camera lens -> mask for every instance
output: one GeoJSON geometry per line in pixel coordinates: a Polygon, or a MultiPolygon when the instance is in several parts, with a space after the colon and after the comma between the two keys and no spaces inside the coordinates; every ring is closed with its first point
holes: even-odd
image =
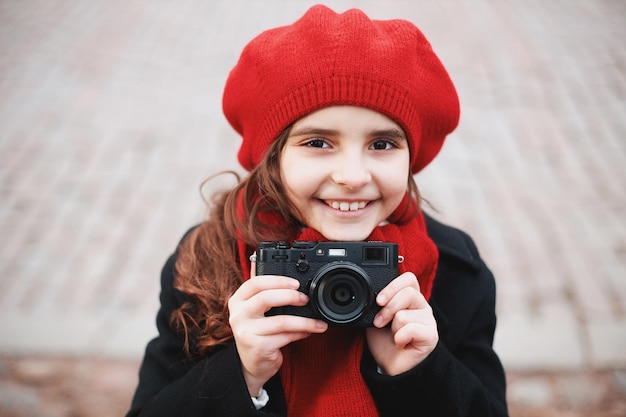
{"type": "Polygon", "coordinates": [[[330,295],[333,302],[340,306],[346,306],[355,300],[356,296],[352,287],[343,283],[339,283],[330,291],[330,295]]]}
{"type": "Polygon", "coordinates": [[[348,262],[333,262],[321,268],[311,283],[310,290],[310,297],[313,308],[329,323],[340,324],[349,324],[359,319],[370,308],[373,297],[373,293],[368,275],[365,271],[355,264],[348,262]]]}

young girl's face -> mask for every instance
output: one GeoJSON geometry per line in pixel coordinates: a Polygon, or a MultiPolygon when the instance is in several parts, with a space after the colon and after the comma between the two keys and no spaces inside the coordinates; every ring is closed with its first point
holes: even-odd
{"type": "Polygon", "coordinates": [[[301,220],[308,226],[317,230],[330,240],[360,241],[366,239],[375,227],[387,219],[397,207],[407,192],[410,160],[408,142],[405,134],[399,125],[384,115],[365,108],[349,106],[333,106],[312,113],[299,120],[292,126],[280,159],[281,177],[288,196],[302,216],[301,220]]]}

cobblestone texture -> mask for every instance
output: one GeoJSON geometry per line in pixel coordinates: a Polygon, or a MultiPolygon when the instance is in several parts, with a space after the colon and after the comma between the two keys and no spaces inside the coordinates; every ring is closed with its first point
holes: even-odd
{"type": "MultiPolygon", "coordinates": [[[[220,113],[221,88],[244,43],[263,29],[294,21],[313,1],[114,1],[26,0],[0,3],[0,351],[9,357],[1,370],[0,415],[10,415],[9,405],[16,402],[42,416],[37,401],[74,396],[67,381],[49,389],[36,383],[51,357],[64,358],[67,369],[84,370],[104,359],[112,371],[104,380],[78,377],[74,371],[57,374],[92,384],[104,403],[108,395],[126,402],[133,385],[125,382],[149,338],[155,334],[159,269],[183,232],[205,214],[198,187],[203,177],[222,169],[237,169],[235,154],[239,141],[220,113]],[[29,378],[11,364],[31,360],[29,378]]],[[[417,179],[423,194],[438,209],[438,217],[471,233],[498,282],[498,327],[495,345],[511,377],[510,394],[522,416],[559,402],[563,416],[594,415],[576,411],[601,401],[607,416],[624,415],[626,355],[626,179],[626,3],[617,0],[493,1],[345,1],[327,2],[338,11],[357,5],[376,18],[406,17],[423,30],[449,70],[459,90],[463,115],[458,129],[449,138],[440,155],[417,179]],[[592,390],[583,389],[590,381],[599,384],[592,390]]],[[[96,416],[93,406],[75,404],[75,415],[96,416]]],[[[70,415],[62,400],[45,415],[70,415]]]]}

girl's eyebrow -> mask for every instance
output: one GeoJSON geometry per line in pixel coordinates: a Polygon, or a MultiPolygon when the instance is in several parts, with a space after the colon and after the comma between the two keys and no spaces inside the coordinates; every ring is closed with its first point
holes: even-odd
{"type": "MultiPolygon", "coordinates": [[[[306,126],[302,127],[294,130],[293,129],[289,136],[305,136],[314,135],[327,136],[331,136],[340,135],[339,131],[335,130],[306,126]]],[[[406,135],[401,129],[392,128],[388,129],[373,130],[366,133],[371,137],[386,137],[398,139],[407,139],[406,135]]]]}
{"type": "Polygon", "coordinates": [[[330,129],[326,129],[308,126],[304,126],[302,127],[291,131],[290,136],[307,136],[311,135],[330,136],[338,135],[339,133],[338,131],[330,129]]]}
{"type": "Polygon", "coordinates": [[[378,137],[386,137],[398,139],[407,139],[406,135],[402,130],[394,128],[390,128],[392,129],[375,130],[369,133],[371,135],[369,136],[378,137]]]}

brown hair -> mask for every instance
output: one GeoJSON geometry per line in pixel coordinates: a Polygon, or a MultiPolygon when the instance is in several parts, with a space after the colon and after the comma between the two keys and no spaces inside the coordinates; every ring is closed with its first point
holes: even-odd
{"type": "MultiPolygon", "coordinates": [[[[240,285],[243,279],[237,244],[238,239],[254,249],[262,241],[288,240],[297,235],[302,225],[297,210],[285,195],[280,176],[280,156],[290,131],[289,127],[274,141],[261,163],[243,179],[233,171],[226,171],[236,177],[237,185],[231,189],[215,194],[209,203],[209,215],[207,220],[194,229],[185,239],[179,248],[176,266],[175,288],[187,296],[187,301],[174,311],[170,318],[171,326],[185,337],[185,349],[188,354],[206,354],[214,347],[223,343],[233,337],[228,321],[227,301],[240,285]],[[272,211],[281,219],[280,225],[264,223],[261,213],[272,211]]],[[[419,193],[413,177],[409,172],[408,186],[410,195],[419,203],[419,193]]]]}

